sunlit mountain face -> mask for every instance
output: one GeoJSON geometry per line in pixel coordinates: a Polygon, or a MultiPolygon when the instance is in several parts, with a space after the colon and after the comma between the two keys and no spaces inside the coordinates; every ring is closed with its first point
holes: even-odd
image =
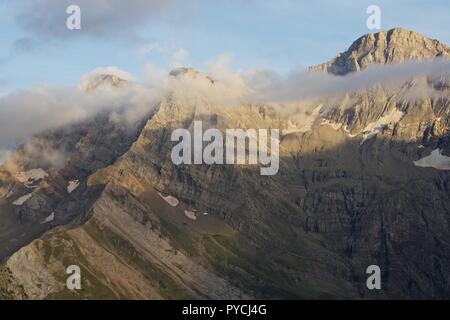
{"type": "MultiPolygon", "coordinates": [[[[128,8],[112,0],[111,9],[101,9],[96,2],[81,2],[66,13],[64,5],[43,1],[49,14],[42,14],[36,1],[31,8],[0,5],[30,20],[18,24],[30,37],[17,42],[10,59],[32,59],[32,51],[43,64],[42,55],[52,52],[55,66],[71,55],[62,51],[76,48],[84,55],[73,65],[79,77],[71,83],[47,81],[54,72],[63,73],[63,69],[51,70],[27,88],[10,88],[0,101],[0,299],[448,299],[450,295],[450,132],[450,48],[443,42],[403,27],[363,33],[341,47],[342,52],[327,62],[318,61],[286,73],[258,64],[255,51],[255,65],[247,65],[248,47],[242,44],[248,35],[231,32],[232,24],[224,26],[223,40],[242,49],[245,57],[223,55],[199,68],[196,38],[217,30],[200,31],[196,28],[213,20],[213,7],[184,12],[188,15],[205,14],[205,21],[178,21],[179,15],[171,2],[137,1],[128,8]],[[192,35],[192,49],[178,48],[179,37],[169,38],[172,44],[143,44],[140,33],[153,26],[154,37],[167,34],[167,19],[177,32],[192,35]],[[39,21],[56,22],[60,6],[64,8],[64,29],[49,30],[45,24],[30,32],[39,21]],[[133,73],[137,61],[145,61],[145,76],[133,73]],[[121,19],[117,26],[100,18],[103,11],[106,17],[121,19]],[[70,45],[65,42],[72,32],[79,32],[70,45]],[[243,38],[241,42],[230,41],[229,34],[243,38]],[[77,9],[83,12],[78,29],[77,9]],[[155,54],[163,61],[149,63],[155,54]],[[119,61],[129,68],[113,66],[119,61]]],[[[296,14],[295,7],[274,10],[273,5],[248,4],[267,16],[269,11],[284,24],[296,14]]],[[[361,15],[365,27],[376,22],[364,9],[361,15]]],[[[261,50],[263,60],[270,61],[266,48],[261,50]]],[[[276,44],[269,33],[267,46],[276,44]]],[[[329,41],[318,35],[319,44],[329,41]]],[[[222,47],[211,39],[210,46],[222,47]]],[[[278,37],[286,37],[273,28],[278,37]]]]}

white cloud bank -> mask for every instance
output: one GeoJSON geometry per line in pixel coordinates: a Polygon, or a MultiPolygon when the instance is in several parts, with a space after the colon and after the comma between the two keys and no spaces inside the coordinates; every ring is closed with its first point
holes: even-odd
{"type": "MultiPolygon", "coordinates": [[[[90,92],[86,92],[77,87],[62,87],[38,86],[28,90],[13,92],[0,98],[0,161],[8,156],[8,146],[15,145],[40,132],[85,120],[103,110],[117,111],[113,121],[122,121],[127,124],[132,124],[146,114],[170,93],[179,103],[194,104],[205,101],[217,106],[226,106],[247,103],[270,103],[287,106],[286,102],[300,102],[312,99],[322,99],[370,87],[378,83],[392,90],[401,88],[409,79],[422,76],[440,76],[444,74],[449,80],[450,68],[450,61],[436,60],[432,62],[410,63],[399,65],[375,66],[361,72],[341,77],[315,72],[298,72],[284,78],[272,72],[265,70],[232,72],[227,66],[231,58],[231,55],[223,55],[205,65],[204,75],[191,71],[180,73],[177,77],[169,76],[168,70],[161,70],[149,64],[146,68],[146,78],[144,83],[139,83],[128,73],[113,67],[98,69],[81,78],[80,85],[82,89],[97,76],[108,74],[127,80],[127,84],[112,88],[107,85],[101,86],[90,92]]],[[[417,85],[411,90],[416,95],[428,95],[437,93],[430,87],[422,88],[417,85]]]]}

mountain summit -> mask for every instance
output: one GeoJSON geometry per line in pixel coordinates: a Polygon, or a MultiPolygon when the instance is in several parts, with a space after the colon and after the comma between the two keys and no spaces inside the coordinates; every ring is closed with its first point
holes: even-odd
{"type": "MultiPolygon", "coordinates": [[[[209,86],[206,76],[191,68],[179,68],[172,71],[169,80],[177,90],[176,95],[168,91],[150,112],[140,115],[135,125],[120,122],[117,109],[106,109],[91,118],[35,136],[20,147],[13,157],[15,163],[0,165],[0,299],[405,299],[450,299],[450,278],[450,94],[445,79],[412,79],[393,87],[384,82],[375,89],[359,88],[342,95],[279,104],[266,102],[223,105],[209,91],[227,96],[230,91],[221,81],[209,86]],[[173,142],[170,134],[179,129],[194,130],[196,121],[202,121],[203,130],[218,128],[226,137],[229,127],[247,131],[250,151],[251,130],[267,128],[280,129],[279,149],[280,165],[278,175],[261,177],[258,165],[176,165],[172,160],[173,142]],[[79,265],[83,290],[67,290],[66,271],[69,265],[79,265]],[[381,269],[382,290],[368,290],[366,269],[375,264],[381,269]]],[[[389,64],[447,56],[450,48],[402,28],[361,37],[344,53],[334,60],[316,68],[340,75],[362,69],[373,63],[389,64]]],[[[83,78],[87,90],[95,90],[100,84],[102,95],[116,92],[115,84],[136,83],[123,71],[110,67],[97,69],[83,78]]],[[[135,99],[130,93],[130,107],[135,99]]],[[[341,83],[353,80],[343,77],[341,83]]]]}
{"type": "Polygon", "coordinates": [[[202,74],[195,69],[190,67],[179,67],[174,69],[168,74],[171,76],[175,77],[186,76],[192,78],[192,79],[203,78],[207,79],[211,84],[214,84],[214,80],[208,76],[206,76],[202,74]]]}
{"type": "Polygon", "coordinates": [[[437,40],[428,38],[416,32],[401,28],[395,28],[388,31],[384,31],[376,33],[370,33],[363,36],[358,39],[350,46],[348,50],[338,55],[335,59],[319,65],[309,68],[313,70],[325,71],[337,75],[344,75],[351,72],[359,71],[372,64],[386,64],[403,63],[409,61],[417,61],[432,60],[438,57],[450,58],[450,48],[437,40]]]}
{"type": "Polygon", "coordinates": [[[126,84],[134,81],[133,77],[126,72],[118,69],[114,67],[107,67],[103,68],[98,68],[88,74],[83,76],[80,80],[78,84],[79,89],[85,92],[90,92],[98,88],[103,87],[120,87],[126,84]]]}

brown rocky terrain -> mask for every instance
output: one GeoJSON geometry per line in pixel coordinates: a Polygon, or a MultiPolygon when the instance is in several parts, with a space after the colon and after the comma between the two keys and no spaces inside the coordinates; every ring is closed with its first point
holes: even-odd
{"type": "Polygon", "coordinates": [[[312,70],[320,70],[339,75],[343,75],[352,72],[359,71],[373,64],[396,64],[411,61],[418,61],[431,60],[437,57],[441,57],[446,58],[450,57],[450,48],[438,41],[439,40],[430,39],[416,32],[401,28],[396,28],[388,31],[376,33],[370,33],[361,37],[353,43],[348,50],[340,54],[334,59],[323,64],[311,67],[312,70]]]}
{"type": "MultiPolygon", "coordinates": [[[[224,110],[205,101],[190,104],[169,96],[131,130],[110,121],[107,113],[99,114],[95,119],[34,137],[33,148],[61,150],[65,156],[59,168],[52,167],[24,145],[10,163],[0,168],[0,257],[4,262],[0,269],[0,297],[22,299],[97,298],[165,299],[318,298],[442,299],[450,297],[450,176],[448,170],[418,166],[413,162],[428,156],[436,149],[442,150],[442,156],[450,155],[449,122],[449,94],[446,77],[416,78],[396,89],[380,86],[345,93],[342,97],[324,98],[318,103],[282,111],[269,104],[247,104],[224,110]],[[282,130],[280,145],[280,170],[276,176],[260,176],[259,167],[242,165],[174,165],[170,159],[172,130],[179,128],[192,129],[194,120],[202,120],[205,126],[219,128],[273,128],[282,130]],[[13,171],[28,171],[38,167],[50,172],[32,190],[16,179],[13,171]],[[65,269],[74,263],[82,269],[82,291],[71,291],[65,288],[65,269]],[[366,288],[366,267],[374,263],[382,269],[382,290],[371,291],[366,288]],[[410,94],[424,85],[438,94],[412,99],[410,94]],[[32,196],[19,206],[13,203],[31,192],[32,196]],[[67,186],[78,180],[77,188],[70,192],[67,186]],[[53,212],[54,220],[42,224],[53,212]]],[[[339,75],[361,70],[374,63],[389,64],[445,57],[450,51],[445,45],[403,29],[362,36],[338,59],[315,68],[339,75]]],[[[184,69],[171,75],[189,74],[194,78],[201,76],[193,69],[184,69]]]]}

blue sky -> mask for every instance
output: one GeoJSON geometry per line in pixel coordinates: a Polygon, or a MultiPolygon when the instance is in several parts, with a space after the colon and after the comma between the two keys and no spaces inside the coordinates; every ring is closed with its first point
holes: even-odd
{"type": "Polygon", "coordinates": [[[366,8],[372,4],[380,6],[383,31],[398,26],[409,28],[450,45],[449,19],[450,3],[446,0],[429,1],[423,0],[371,1],[357,0],[328,1],[324,0],[309,1],[267,0],[195,0],[191,1],[135,0],[124,1],[114,0],[1,0],[0,9],[0,94],[44,83],[55,85],[74,85],[82,75],[99,66],[116,66],[129,72],[137,78],[143,78],[146,65],[151,64],[168,70],[174,65],[187,65],[202,69],[207,62],[225,53],[234,55],[230,68],[237,70],[260,68],[270,69],[283,74],[331,59],[338,52],[343,51],[358,37],[371,31],[366,28],[366,8]],[[68,31],[65,25],[66,14],[65,9],[70,4],[78,4],[81,8],[83,29],[68,31]]]}

